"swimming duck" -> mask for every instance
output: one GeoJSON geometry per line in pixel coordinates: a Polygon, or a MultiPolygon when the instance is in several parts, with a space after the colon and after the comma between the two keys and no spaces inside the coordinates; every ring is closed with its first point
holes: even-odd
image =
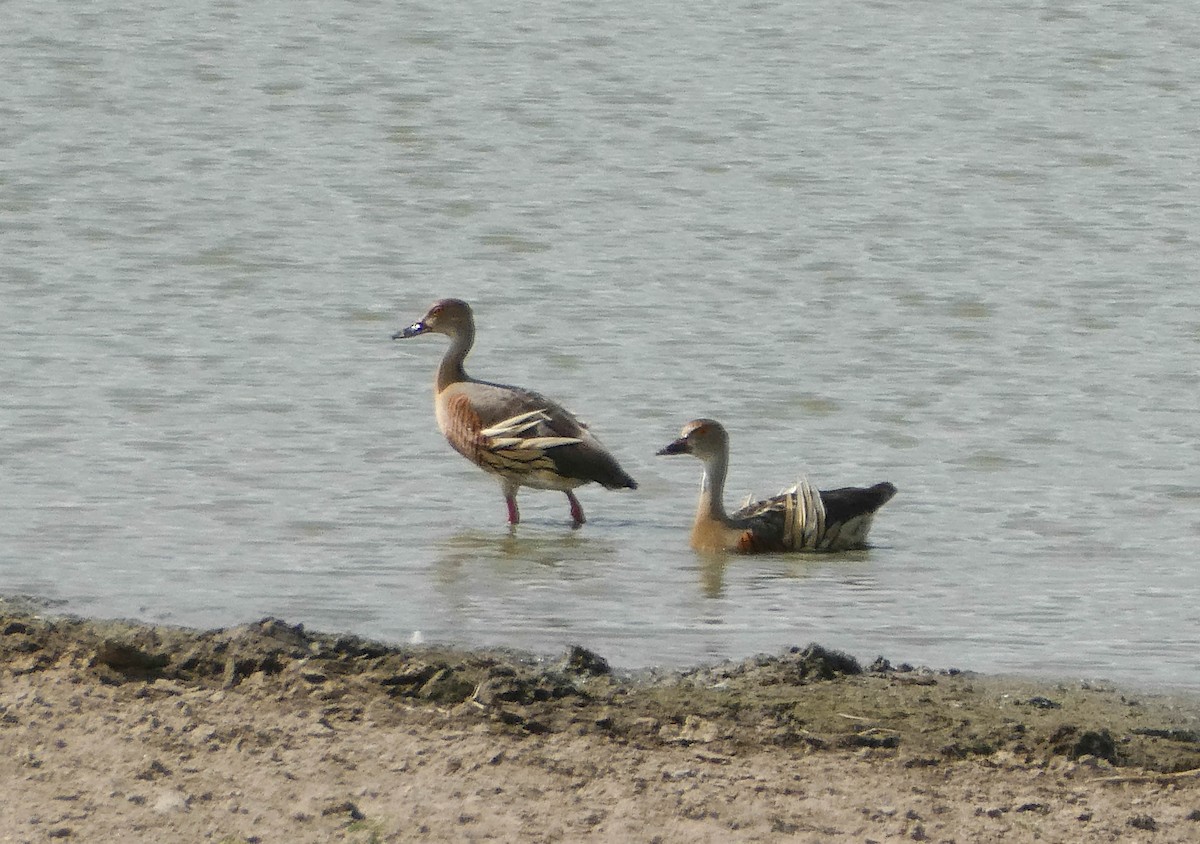
{"type": "Polygon", "coordinates": [[[437,370],[434,383],[436,417],[439,428],[453,448],[482,469],[498,477],[506,501],[510,526],[520,522],[516,496],[520,486],[563,491],[568,499],[574,528],[586,522],[582,507],[572,490],[593,481],[611,489],[637,489],[637,485],[585,425],[560,405],[534,392],[518,387],[482,381],[466,375],[463,363],[474,342],[475,326],[471,306],[459,299],[444,299],[435,303],[420,321],[392,335],[392,339],[410,338],[431,332],[447,335],[451,343],[437,370]]]}
{"type": "Polygon", "coordinates": [[[705,469],[697,511],[691,535],[691,547],[701,551],[739,551],[749,553],[810,550],[837,551],[864,547],[875,512],[896,494],[895,486],[885,481],[868,488],[848,487],[818,492],[805,480],[776,496],[756,502],[749,502],[731,516],[726,514],[722,498],[728,465],[729,449],[728,435],[722,424],[710,419],[696,419],[683,426],[680,437],[658,451],[659,455],[690,454],[702,460],[705,469]]]}

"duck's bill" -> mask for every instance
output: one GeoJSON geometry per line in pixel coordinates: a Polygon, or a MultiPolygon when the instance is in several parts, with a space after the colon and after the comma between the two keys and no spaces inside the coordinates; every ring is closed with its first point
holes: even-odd
{"type": "Polygon", "coordinates": [[[687,441],[681,438],[670,443],[655,453],[660,456],[665,455],[672,455],[685,454],[689,453],[689,449],[687,441]]]}
{"type": "Polygon", "coordinates": [[[393,334],[391,339],[403,339],[413,337],[424,333],[428,330],[425,322],[418,322],[393,334]]]}

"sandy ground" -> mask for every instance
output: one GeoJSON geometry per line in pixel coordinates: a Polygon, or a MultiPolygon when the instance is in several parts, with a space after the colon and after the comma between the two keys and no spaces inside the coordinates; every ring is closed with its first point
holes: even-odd
{"type": "Polygon", "coordinates": [[[535,662],[504,653],[385,646],[353,637],[312,634],[274,619],[227,630],[198,631],[74,619],[48,619],[0,600],[0,842],[180,842],[609,841],[668,842],[782,841],[897,841],[1200,842],[1200,700],[1099,688],[860,664],[818,646],[689,672],[631,679],[614,677],[598,656],[577,649],[554,661],[535,662]]]}

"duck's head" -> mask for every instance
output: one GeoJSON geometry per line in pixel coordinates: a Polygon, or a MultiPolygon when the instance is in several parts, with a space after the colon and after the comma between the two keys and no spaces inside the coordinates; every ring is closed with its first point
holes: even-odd
{"type": "Polygon", "coordinates": [[[714,420],[702,418],[691,421],[684,425],[678,438],[657,452],[658,455],[690,454],[702,460],[706,461],[727,451],[728,447],[728,436],[722,425],[714,420]]]}
{"type": "Polygon", "coordinates": [[[427,333],[440,333],[451,336],[456,336],[473,327],[473,316],[470,306],[463,300],[450,298],[441,300],[433,304],[421,320],[404,329],[393,334],[391,339],[404,339],[427,333]]]}

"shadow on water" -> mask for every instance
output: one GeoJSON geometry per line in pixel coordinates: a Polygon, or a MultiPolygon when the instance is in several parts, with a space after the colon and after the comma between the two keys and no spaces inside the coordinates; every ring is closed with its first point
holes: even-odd
{"type": "Polygon", "coordinates": [[[862,565],[870,561],[870,548],[836,553],[803,552],[748,556],[726,552],[697,554],[701,590],[705,598],[716,599],[726,597],[726,578],[730,567],[747,574],[745,578],[751,591],[781,580],[797,580],[841,570],[844,579],[853,573],[856,581],[862,572],[862,565]]]}

